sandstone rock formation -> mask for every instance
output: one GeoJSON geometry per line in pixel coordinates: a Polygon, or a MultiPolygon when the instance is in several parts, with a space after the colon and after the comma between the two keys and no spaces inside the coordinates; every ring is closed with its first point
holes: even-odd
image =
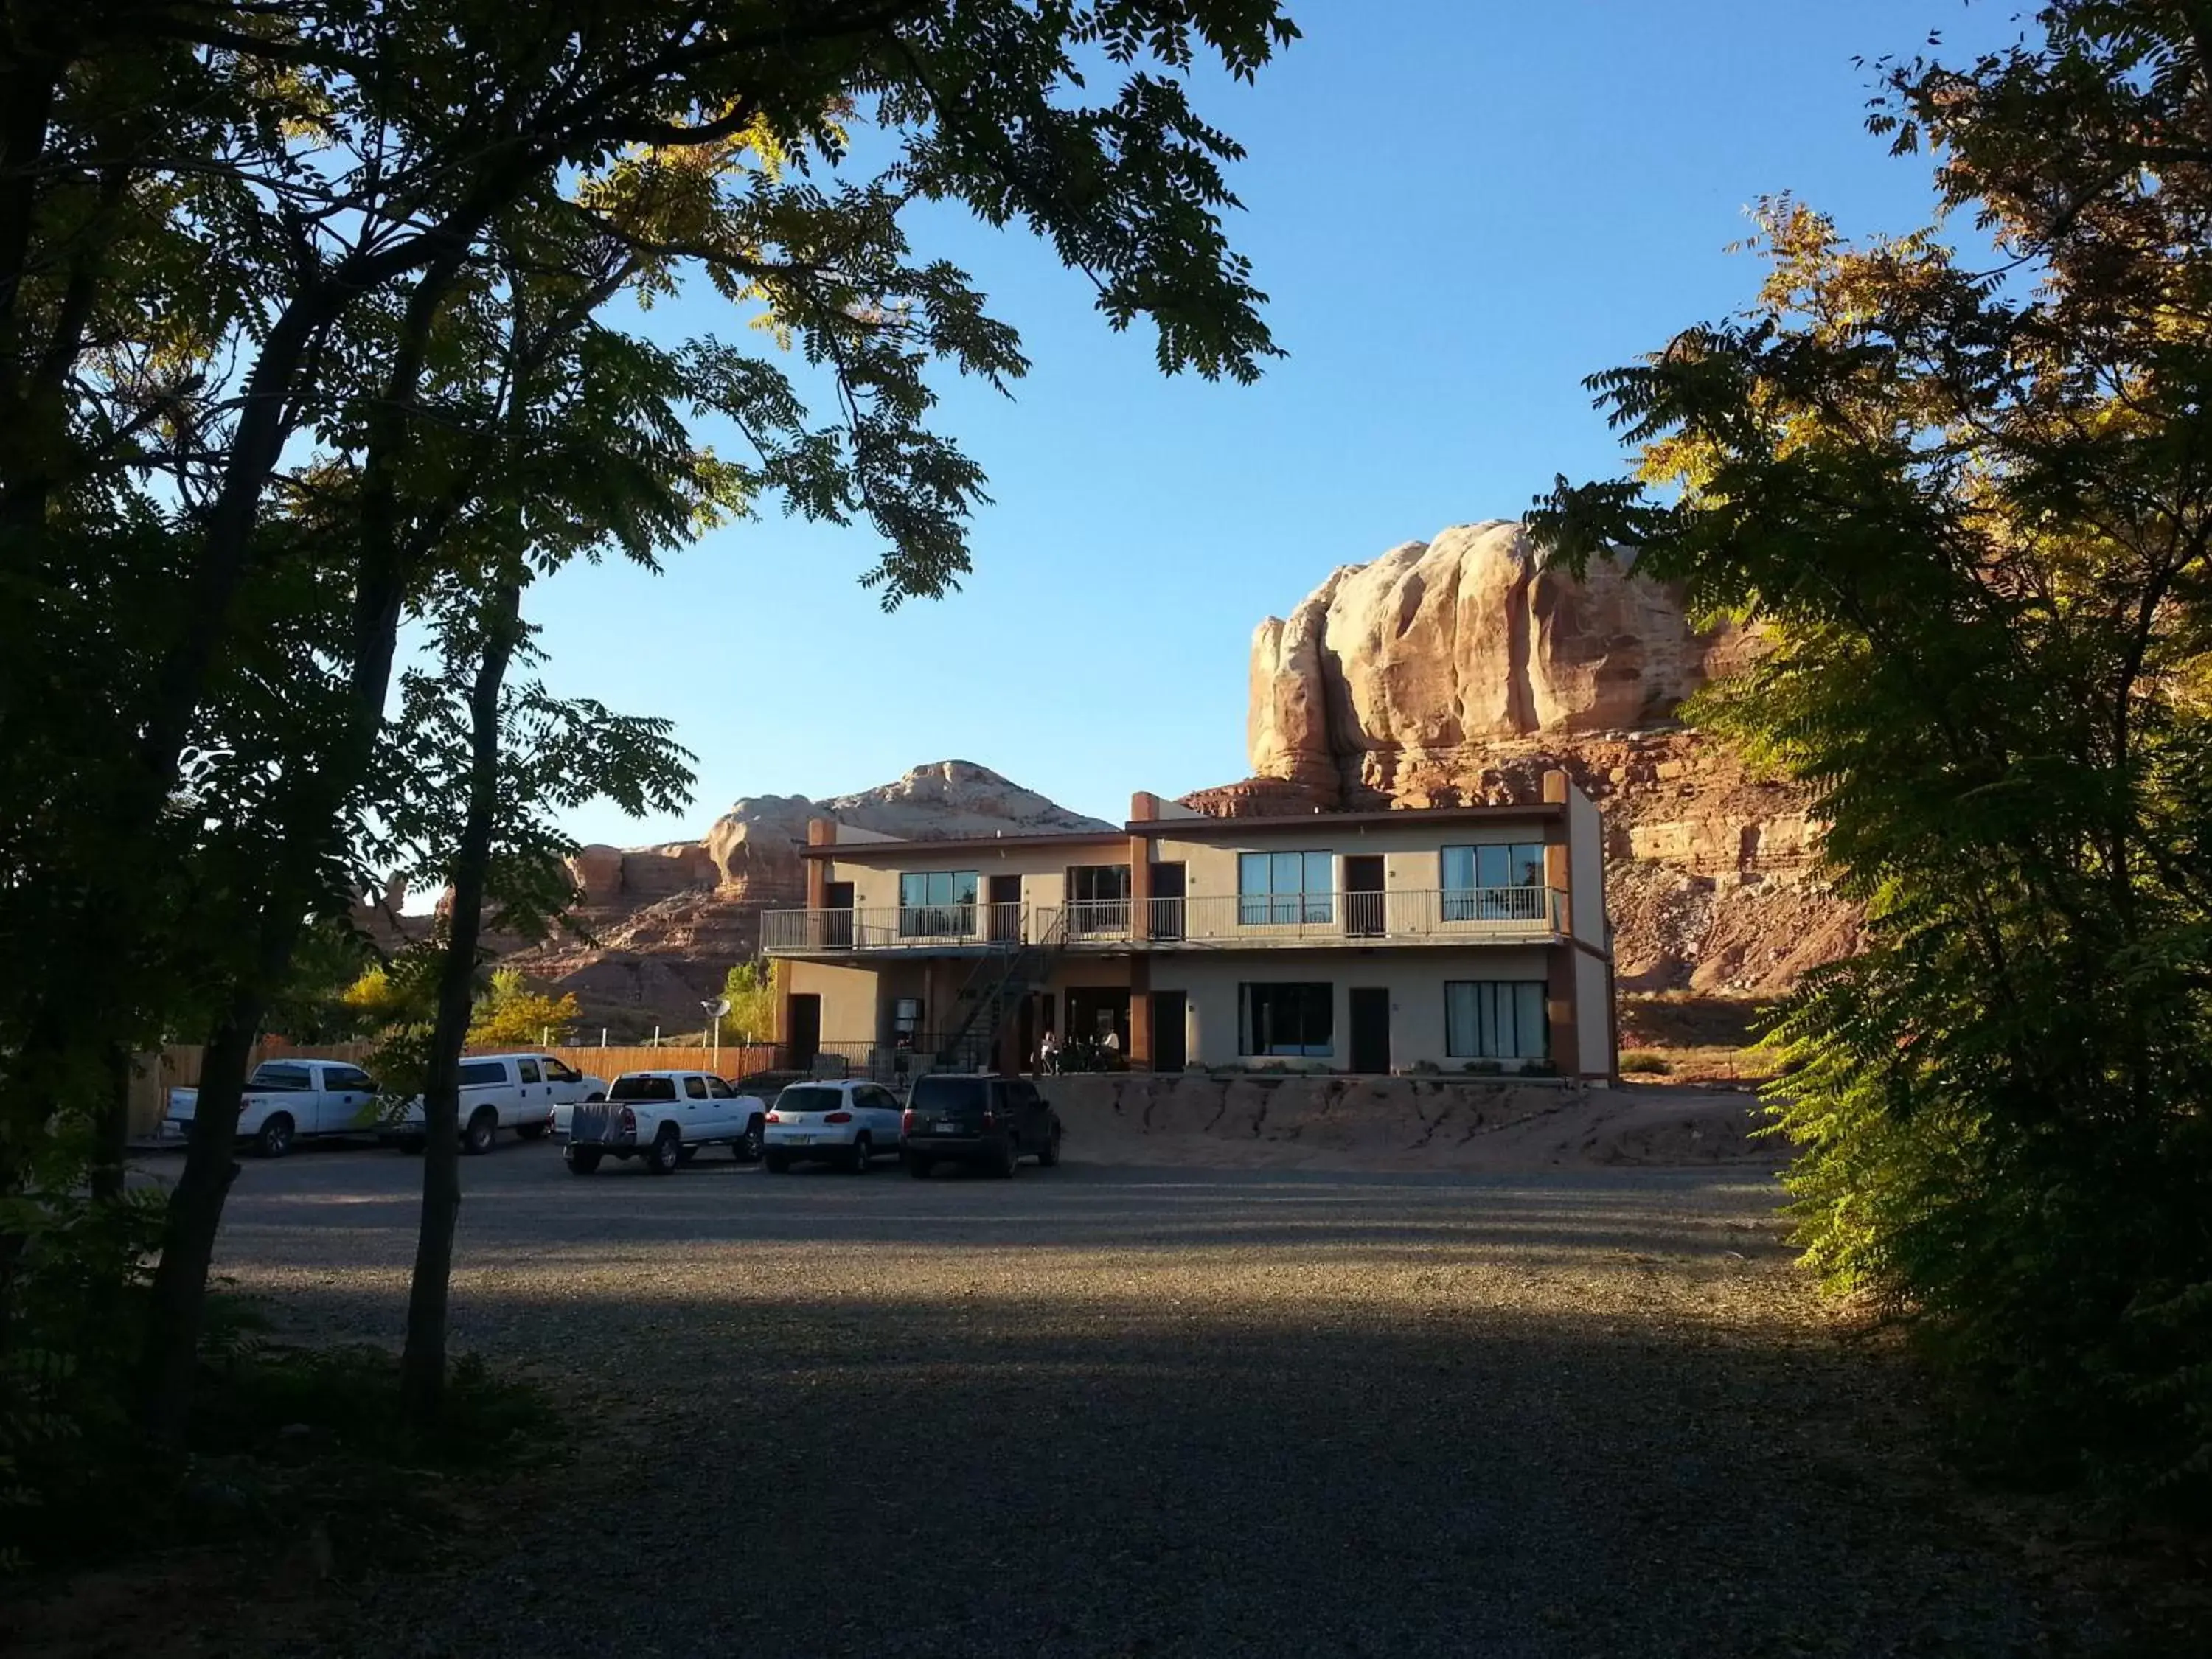
{"type": "Polygon", "coordinates": [[[1223,815],[1535,799],[1543,769],[1564,767],[1607,812],[1609,890],[1623,988],[1767,993],[1786,987],[1808,968],[1856,948],[1856,914],[1825,891],[1814,869],[1819,836],[1802,792],[1750,776],[1735,755],[1681,725],[1676,712],[1691,692],[1748,660],[1758,642],[1735,629],[1693,629],[1674,591],[1635,575],[1627,561],[1595,564],[1583,580],[1540,568],[1522,526],[1491,520],[1395,548],[1370,564],[1338,568],[1287,617],[1261,622],[1252,643],[1248,742],[1254,777],[1185,798],[1188,804],[1223,815]]]}

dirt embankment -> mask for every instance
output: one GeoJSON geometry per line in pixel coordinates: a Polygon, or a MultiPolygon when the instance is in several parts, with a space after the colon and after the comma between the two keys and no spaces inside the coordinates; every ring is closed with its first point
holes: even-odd
{"type": "Polygon", "coordinates": [[[1220,1167],[1469,1170],[1564,1166],[1778,1164],[1787,1156],[1783,1146],[1756,1133],[1762,1123],[1755,1100],[1746,1093],[1639,1086],[1586,1090],[1571,1085],[1389,1079],[1188,1076],[1091,1076],[1046,1079],[1042,1085],[1065,1123],[1071,1154],[1089,1162],[1192,1164],[1220,1167]]]}

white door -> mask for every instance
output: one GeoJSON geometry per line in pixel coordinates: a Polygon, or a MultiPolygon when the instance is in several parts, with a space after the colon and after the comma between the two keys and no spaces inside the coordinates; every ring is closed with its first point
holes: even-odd
{"type": "Polygon", "coordinates": [[[750,1103],[741,1101],[730,1085],[720,1077],[709,1074],[706,1079],[711,1103],[715,1112],[716,1135],[720,1139],[735,1139],[744,1135],[750,1103]]]}
{"type": "Polygon", "coordinates": [[[707,1079],[703,1074],[690,1073],[679,1079],[682,1099],[679,1109],[683,1138],[688,1143],[708,1141],[719,1138],[720,1103],[709,1095],[707,1079]]]}
{"type": "Polygon", "coordinates": [[[550,1089],[541,1075],[540,1062],[535,1058],[520,1058],[514,1062],[517,1076],[517,1107],[513,1121],[518,1124],[543,1121],[550,1108],[550,1089]]]}
{"type": "Polygon", "coordinates": [[[331,1133],[371,1127],[370,1106],[374,1097],[371,1079],[357,1067],[333,1063],[323,1069],[323,1085],[313,1130],[317,1133],[331,1133]]]}

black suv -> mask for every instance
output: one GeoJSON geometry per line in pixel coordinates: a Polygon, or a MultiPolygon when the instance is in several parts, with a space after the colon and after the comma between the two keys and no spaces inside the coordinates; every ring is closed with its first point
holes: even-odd
{"type": "Polygon", "coordinates": [[[910,1175],[922,1178],[940,1161],[982,1164],[1001,1177],[1012,1177],[1022,1157],[1034,1156],[1043,1168],[1058,1164],[1062,1130],[1057,1115],[1032,1084],[1018,1078],[934,1073],[922,1077],[913,1085],[902,1121],[903,1158],[910,1175]]]}

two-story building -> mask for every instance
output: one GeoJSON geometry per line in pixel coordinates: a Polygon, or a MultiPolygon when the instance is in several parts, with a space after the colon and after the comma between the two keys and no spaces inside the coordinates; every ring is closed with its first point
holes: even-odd
{"type": "Polygon", "coordinates": [[[830,1054],[879,1075],[945,1065],[1028,1068],[1046,1031],[1143,1070],[1240,1065],[1361,1073],[1545,1070],[1592,1081],[1615,1075],[1613,967],[1597,810],[1563,773],[1548,773],[1539,803],[1267,817],[1212,817],[1140,793],[1123,831],[903,841],[817,819],[809,828],[807,908],[765,914],[762,944],[776,965],[779,1038],[799,1066],[830,1054]]]}

